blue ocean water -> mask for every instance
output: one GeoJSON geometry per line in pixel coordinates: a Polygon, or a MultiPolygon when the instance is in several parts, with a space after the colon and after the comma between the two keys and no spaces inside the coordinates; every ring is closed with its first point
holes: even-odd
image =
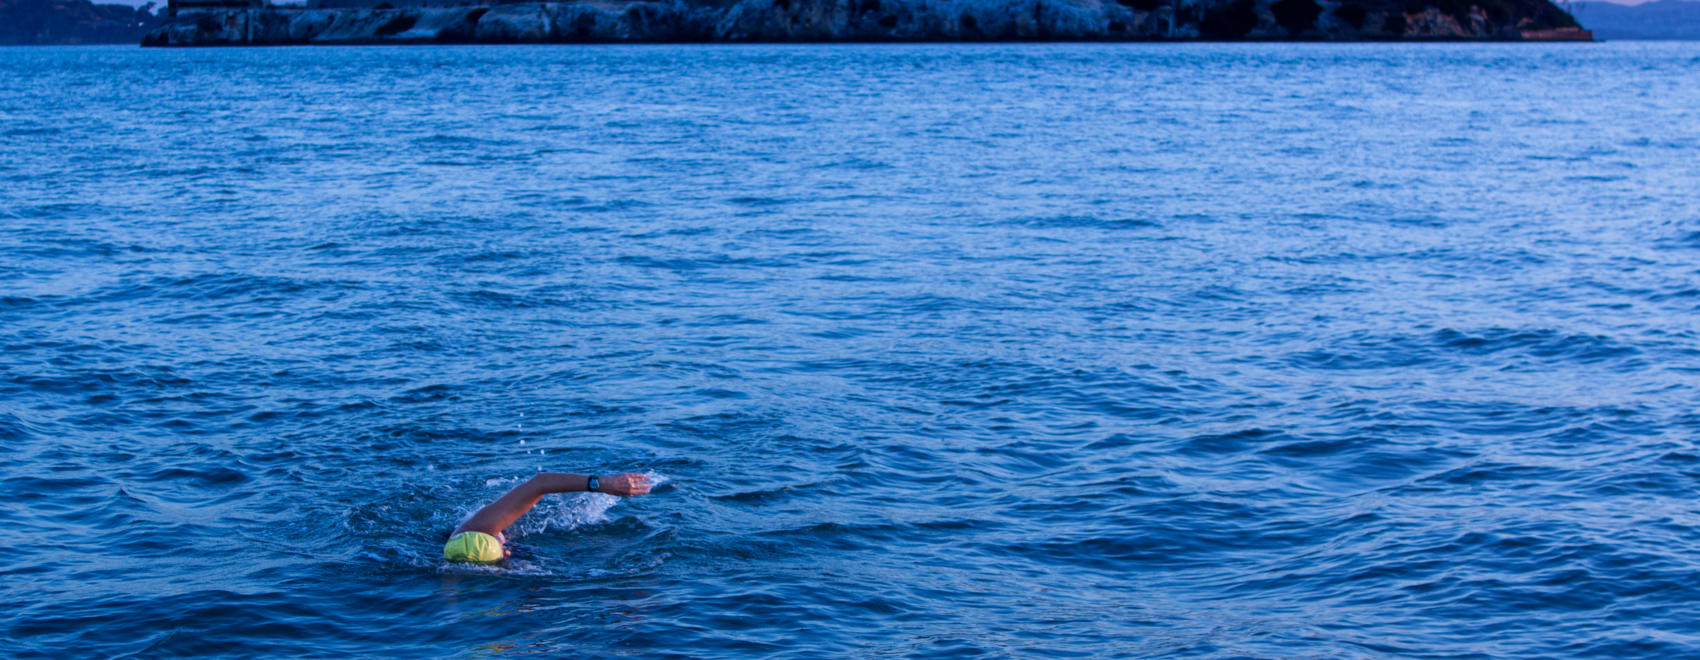
{"type": "Polygon", "coordinates": [[[1700,43],[502,47],[143,50],[131,48],[0,48],[0,549],[0,623],[11,657],[1269,658],[1700,658],[1700,520],[1693,495],[1700,476],[1700,43]],[[493,570],[444,565],[441,538],[462,517],[535,471],[648,471],[664,483],[645,498],[553,497],[515,528],[516,558],[493,570]]]}

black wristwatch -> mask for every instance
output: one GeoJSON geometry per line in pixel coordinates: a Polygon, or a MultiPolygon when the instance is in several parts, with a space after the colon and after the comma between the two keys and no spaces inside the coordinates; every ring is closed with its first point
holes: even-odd
{"type": "Polygon", "coordinates": [[[599,485],[598,476],[592,475],[588,477],[587,488],[587,492],[596,492],[599,485]]]}

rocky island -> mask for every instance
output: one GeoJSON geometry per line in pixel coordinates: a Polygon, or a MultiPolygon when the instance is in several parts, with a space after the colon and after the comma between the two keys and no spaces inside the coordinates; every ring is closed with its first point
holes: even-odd
{"type": "Polygon", "coordinates": [[[397,6],[389,1],[359,7],[360,0],[327,0],[307,8],[230,7],[229,0],[212,0],[219,5],[177,14],[144,37],[143,46],[231,46],[235,45],[543,43],[1129,41],[1204,40],[1370,41],[1375,40],[1592,40],[1571,15],[1548,0],[650,0],[397,6]]]}

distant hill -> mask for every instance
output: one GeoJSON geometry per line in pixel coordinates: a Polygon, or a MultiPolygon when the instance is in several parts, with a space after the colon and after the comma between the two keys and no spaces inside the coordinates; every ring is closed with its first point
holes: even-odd
{"type": "Polygon", "coordinates": [[[142,36],[164,19],[164,10],[154,15],[152,2],[140,9],[118,4],[97,5],[87,0],[0,0],[0,45],[31,45],[109,43],[139,43],[142,36]]]}
{"type": "Polygon", "coordinates": [[[1607,40],[1700,40],[1700,1],[1688,0],[1661,0],[1636,6],[1629,6],[1597,1],[1575,3],[1572,9],[1573,16],[1585,27],[1594,31],[1596,38],[1607,40]]]}

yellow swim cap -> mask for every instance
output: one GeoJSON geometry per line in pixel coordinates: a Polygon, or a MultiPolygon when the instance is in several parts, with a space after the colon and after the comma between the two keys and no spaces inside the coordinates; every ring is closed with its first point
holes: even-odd
{"type": "Polygon", "coordinates": [[[452,537],[446,544],[443,553],[446,560],[461,562],[494,562],[503,558],[502,544],[495,537],[481,532],[463,532],[452,537]]]}

